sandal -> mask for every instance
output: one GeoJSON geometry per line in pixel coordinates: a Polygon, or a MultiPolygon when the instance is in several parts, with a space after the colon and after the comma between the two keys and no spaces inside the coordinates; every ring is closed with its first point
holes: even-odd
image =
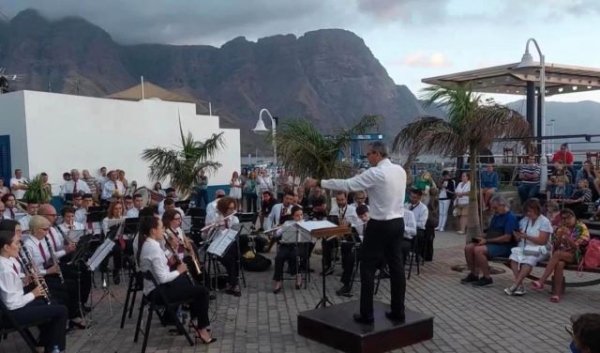
{"type": "Polygon", "coordinates": [[[539,291],[544,289],[544,285],[539,281],[533,281],[531,284],[532,288],[535,290],[539,291]]]}
{"type": "Polygon", "coordinates": [[[557,303],[560,302],[560,296],[558,295],[553,295],[550,297],[550,301],[553,303],[557,303]]]}
{"type": "Polygon", "coordinates": [[[208,340],[205,340],[201,335],[198,329],[196,332],[196,340],[200,340],[202,343],[206,345],[216,342],[217,340],[216,338],[212,337],[208,340]]]}

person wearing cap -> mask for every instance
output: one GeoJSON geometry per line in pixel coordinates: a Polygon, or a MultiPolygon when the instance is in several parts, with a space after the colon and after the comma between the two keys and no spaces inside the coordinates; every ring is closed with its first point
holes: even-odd
{"type": "Polygon", "coordinates": [[[205,223],[206,225],[214,223],[216,221],[217,211],[217,201],[225,196],[225,191],[222,189],[218,189],[215,193],[215,199],[206,206],[206,212],[205,223]]]}

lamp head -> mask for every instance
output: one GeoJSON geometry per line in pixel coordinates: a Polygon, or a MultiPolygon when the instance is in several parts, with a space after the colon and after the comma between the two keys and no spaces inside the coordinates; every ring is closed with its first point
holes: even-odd
{"type": "Polygon", "coordinates": [[[254,129],[252,131],[255,133],[260,134],[264,134],[268,133],[269,130],[265,127],[263,120],[260,118],[259,118],[254,129]]]}
{"type": "Polygon", "coordinates": [[[528,49],[523,55],[521,61],[517,66],[517,68],[522,68],[539,67],[540,63],[534,61],[532,56],[529,52],[528,49]]]}

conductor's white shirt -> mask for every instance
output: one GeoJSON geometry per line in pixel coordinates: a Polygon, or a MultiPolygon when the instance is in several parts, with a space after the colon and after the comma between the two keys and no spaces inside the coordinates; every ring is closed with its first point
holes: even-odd
{"type": "Polygon", "coordinates": [[[378,163],[377,166],[371,168],[358,175],[348,179],[337,179],[321,180],[321,187],[332,190],[351,191],[365,190],[369,196],[369,210],[370,218],[378,221],[389,220],[403,217],[404,211],[404,204],[406,184],[406,171],[399,165],[393,164],[387,157],[378,163]]]}

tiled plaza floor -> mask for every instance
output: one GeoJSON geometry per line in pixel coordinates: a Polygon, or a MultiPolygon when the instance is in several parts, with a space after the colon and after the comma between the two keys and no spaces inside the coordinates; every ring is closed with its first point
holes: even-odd
{"type": "MultiPolygon", "coordinates": [[[[434,262],[426,264],[419,276],[413,275],[407,285],[407,307],[435,316],[434,323],[434,339],[396,352],[568,352],[568,335],[564,329],[570,314],[600,310],[600,286],[569,289],[561,304],[551,304],[547,293],[528,292],[524,297],[508,297],[501,290],[510,284],[511,276],[508,272],[494,276],[494,285],[487,288],[474,288],[460,284],[459,280],[464,274],[452,271],[449,267],[463,262],[462,247],[463,237],[451,232],[439,233],[436,240],[434,262]]],[[[248,285],[240,298],[219,294],[217,300],[211,302],[213,334],[219,340],[210,346],[199,345],[189,347],[182,336],[173,337],[155,320],[147,352],[258,352],[262,353],[279,352],[301,353],[316,352],[336,352],[331,348],[303,338],[296,334],[297,312],[312,309],[320,299],[320,279],[314,275],[308,289],[294,290],[292,281],[286,281],[284,291],[276,296],[271,291],[271,271],[260,273],[246,273],[248,285]]],[[[89,329],[68,334],[68,352],[108,353],[139,352],[142,344],[133,344],[136,311],[123,330],[118,329],[126,283],[113,288],[118,301],[112,303],[112,314],[105,299],[93,313],[94,325],[89,329]]],[[[0,352],[27,352],[19,335],[12,334],[0,346],[0,352]]],[[[335,296],[335,290],[340,287],[337,274],[328,278],[328,293],[334,303],[358,299],[358,284],[354,288],[356,295],[351,299],[335,296]]],[[[378,298],[385,302],[389,294],[389,283],[383,280],[378,298]]],[[[313,256],[314,269],[320,260],[320,256],[313,256]]],[[[570,280],[582,280],[571,273],[570,280]]],[[[101,294],[101,290],[95,290],[95,298],[101,294]]]]}

